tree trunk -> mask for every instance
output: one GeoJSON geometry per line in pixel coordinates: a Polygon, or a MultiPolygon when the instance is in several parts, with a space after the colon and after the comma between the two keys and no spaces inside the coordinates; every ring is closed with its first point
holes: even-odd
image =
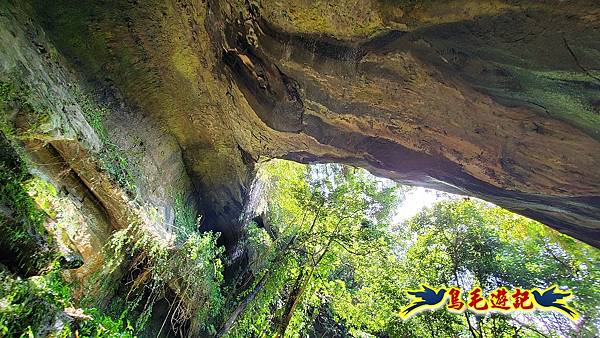
{"type": "MultiPolygon", "coordinates": [[[[285,309],[276,337],[284,337],[285,333],[297,306],[306,289],[308,284],[312,278],[314,271],[326,253],[327,253],[334,238],[334,235],[331,235],[325,247],[320,254],[318,258],[311,267],[305,279],[303,276],[303,270],[299,275],[293,288],[287,303],[285,309]],[[302,282],[301,287],[300,282],[302,282]]],[[[334,234],[339,228],[339,223],[334,234]]]]}
{"type": "Polygon", "coordinates": [[[245,310],[249,304],[253,301],[257,294],[262,290],[268,279],[269,274],[267,272],[261,279],[252,292],[242,301],[238,305],[217,334],[216,337],[221,337],[231,330],[238,318],[245,310]]]}
{"type": "Polygon", "coordinates": [[[302,270],[299,275],[296,281],[284,308],[284,312],[282,315],[277,334],[277,337],[283,337],[285,333],[297,306],[300,298],[303,294],[306,286],[312,275],[312,269],[309,275],[305,277],[304,269],[302,270]]]}
{"type": "MultiPolygon", "coordinates": [[[[256,296],[263,288],[271,274],[272,270],[268,270],[265,274],[260,280],[257,284],[252,292],[242,301],[238,305],[224,324],[216,336],[217,337],[221,337],[228,332],[229,332],[239,317],[245,310],[249,304],[253,301],[256,296]]],[[[287,252],[289,248],[294,242],[296,240],[296,236],[292,236],[285,245],[284,247],[279,250],[279,254],[274,260],[272,264],[277,264],[280,260],[287,252]]]]}

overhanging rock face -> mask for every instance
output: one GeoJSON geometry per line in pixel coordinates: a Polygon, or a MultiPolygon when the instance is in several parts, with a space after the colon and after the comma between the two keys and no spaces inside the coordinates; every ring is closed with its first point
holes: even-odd
{"type": "Polygon", "coordinates": [[[308,2],[299,0],[271,1],[117,1],[92,3],[64,1],[48,6],[45,1],[31,1],[31,11],[56,46],[82,77],[97,87],[118,91],[129,104],[142,110],[174,136],[182,150],[188,173],[209,216],[210,223],[232,243],[239,236],[236,224],[253,171],[253,163],[261,156],[281,157],[304,162],[335,161],[364,167],[376,173],[402,182],[476,196],[535,219],[600,248],[600,9],[594,1],[414,1],[410,2],[365,0],[308,2]]]}

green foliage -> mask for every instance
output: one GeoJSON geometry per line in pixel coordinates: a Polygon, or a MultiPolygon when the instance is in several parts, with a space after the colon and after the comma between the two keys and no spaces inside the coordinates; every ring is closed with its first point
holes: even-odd
{"type": "Polygon", "coordinates": [[[186,202],[183,194],[177,194],[174,199],[173,207],[175,216],[174,223],[176,230],[176,234],[178,243],[181,242],[197,231],[197,224],[196,213],[194,209],[189,205],[186,202]]]}
{"type": "Polygon", "coordinates": [[[5,104],[9,103],[17,99],[18,96],[17,91],[14,86],[10,83],[0,81],[0,103],[5,104]]]}
{"type": "MultiPolygon", "coordinates": [[[[249,248],[257,251],[259,256],[263,253],[268,251],[271,246],[273,245],[273,241],[267,231],[263,228],[259,228],[255,222],[250,222],[246,228],[247,238],[247,245],[249,248]]],[[[263,263],[266,261],[263,259],[258,259],[259,263],[263,263]]]]}
{"type": "Polygon", "coordinates": [[[108,172],[112,179],[134,196],[137,194],[137,188],[135,182],[135,168],[125,152],[112,142],[103,121],[108,113],[107,108],[93,101],[91,97],[83,92],[81,89],[74,88],[73,90],[78,103],[81,107],[87,121],[94,130],[103,145],[98,155],[98,158],[102,168],[108,172]]]}
{"type": "Polygon", "coordinates": [[[191,235],[172,257],[172,264],[176,266],[175,281],[182,291],[178,295],[183,301],[179,312],[187,319],[194,317],[191,322],[202,330],[208,330],[210,321],[218,315],[224,302],[220,287],[223,280],[223,266],[220,257],[223,253],[223,247],[217,247],[217,235],[211,233],[197,234],[191,235]]]}
{"type": "Polygon", "coordinates": [[[306,330],[312,319],[328,300],[331,295],[328,291],[335,285],[344,285],[339,276],[347,272],[346,265],[359,257],[368,257],[372,259],[380,255],[380,248],[387,246],[388,241],[386,229],[391,207],[398,199],[397,186],[377,180],[363,170],[335,165],[327,165],[310,167],[281,161],[273,161],[266,167],[262,168],[262,178],[270,181],[269,194],[269,223],[276,238],[274,242],[266,231],[251,224],[247,227],[248,243],[257,252],[259,263],[251,263],[256,276],[255,281],[242,296],[242,302],[248,299],[246,295],[256,293],[228,335],[234,337],[258,335],[276,335],[295,336],[306,330]]]}
{"type": "Polygon", "coordinates": [[[92,317],[71,321],[62,313],[65,308],[74,306],[69,294],[70,287],[63,282],[57,262],[49,273],[24,279],[14,276],[7,271],[0,273],[0,333],[11,336],[19,336],[23,334],[44,335],[56,329],[52,328],[58,320],[65,325],[63,332],[66,338],[76,332],[79,337],[134,337],[135,333],[143,331],[152,313],[153,306],[156,301],[165,297],[167,288],[171,288],[177,296],[169,310],[168,321],[176,325],[175,330],[185,328],[194,332],[215,332],[214,320],[219,314],[224,302],[221,290],[223,279],[221,258],[223,248],[217,246],[217,236],[211,233],[190,235],[181,245],[175,247],[168,244],[137,225],[115,233],[110,246],[112,257],[107,263],[106,270],[98,279],[114,284],[111,276],[116,270],[124,266],[130,271],[120,283],[125,289],[119,290],[125,295],[121,306],[112,307],[106,314],[96,308],[83,309],[83,315],[92,317]]]}
{"type": "Polygon", "coordinates": [[[396,186],[384,184],[362,171],[342,166],[321,166],[311,167],[285,162],[271,161],[269,166],[261,168],[260,177],[268,182],[268,231],[252,223],[247,226],[247,243],[255,259],[250,265],[254,278],[226,313],[233,313],[227,320],[235,322],[226,334],[231,337],[262,336],[337,336],[438,337],[442,336],[513,337],[597,336],[599,303],[597,297],[598,291],[599,251],[549,229],[539,223],[485,203],[464,199],[445,201],[423,211],[393,231],[387,225],[390,214],[401,193],[396,186]],[[484,316],[467,313],[458,316],[443,310],[421,313],[405,322],[399,314],[409,301],[404,292],[417,287],[422,283],[440,287],[457,285],[465,291],[478,284],[487,293],[498,287],[544,288],[555,283],[576,293],[572,304],[582,315],[576,324],[562,316],[547,312],[534,312],[517,316],[494,313],[484,316]],[[243,313],[236,317],[234,308],[243,313]]]}
{"type": "MultiPolygon", "coordinates": [[[[466,291],[477,284],[487,293],[498,287],[544,288],[550,285],[568,286],[575,294],[574,307],[583,314],[576,328],[567,318],[543,312],[536,312],[518,316],[493,314],[488,316],[454,315],[442,310],[420,314],[405,322],[393,315],[383,327],[362,323],[362,328],[369,327],[393,336],[462,336],[466,335],[504,337],[512,337],[516,334],[528,337],[553,336],[552,332],[565,336],[597,336],[598,300],[591,295],[598,292],[598,287],[594,281],[598,280],[599,251],[581,243],[568,247],[552,239],[552,231],[540,224],[502,209],[468,199],[458,199],[439,203],[432,208],[421,212],[400,229],[400,261],[396,271],[386,277],[386,270],[380,270],[380,279],[396,278],[392,283],[395,293],[381,287],[381,282],[371,284],[376,290],[374,298],[383,297],[382,303],[392,304],[394,314],[408,302],[403,296],[403,291],[416,288],[421,283],[442,287],[456,285],[466,291]],[[475,333],[470,333],[469,322],[475,333]]],[[[367,307],[361,314],[377,312],[378,305],[367,307]]],[[[356,308],[360,303],[350,306],[356,308]]]]}
{"type": "Polygon", "coordinates": [[[48,109],[46,107],[35,100],[35,96],[31,95],[27,86],[22,84],[18,80],[14,82],[8,82],[0,81],[0,131],[6,136],[10,138],[26,139],[38,137],[41,131],[52,129],[53,121],[48,109]],[[14,129],[10,120],[14,113],[18,113],[18,115],[24,123],[19,127],[18,133],[14,129]]]}
{"type": "Polygon", "coordinates": [[[4,134],[6,137],[10,137],[14,136],[14,131],[6,117],[8,116],[7,112],[12,109],[12,104],[17,101],[23,101],[18,91],[12,83],[0,81],[0,132],[4,134]]]}
{"type": "Polygon", "coordinates": [[[56,315],[68,304],[69,296],[69,291],[64,285],[58,272],[55,270],[44,276],[36,276],[26,279],[16,278],[6,271],[0,272],[0,334],[10,336],[18,336],[32,330],[34,333],[47,331],[49,326],[53,324],[56,319],[56,315]]]}
{"type": "MultiPolygon", "coordinates": [[[[63,282],[60,272],[57,252],[53,250],[54,241],[45,229],[44,224],[48,216],[56,216],[51,200],[57,195],[57,191],[50,183],[30,175],[26,164],[10,142],[4,135],[0,134],[0,204],[11,213],[0,214],[0,226],[3,236],[0,240],[3,250],[8,250],[7,256],[16,255],[16,262],[8,262],[22,275],[41,274],[27,278],[16,276],[3,268],[0,272],[0,336],[42,336],[53,330],[52,326],[56,323],[63,322],[64,328],[59,336],[70,337],[71,329],[62,309],[73,305],[69,293],[69,287],[63,282]]],[[[107,323],[107,319],[97,323],[95,318],[85,325],[90,328],[99,328],[107,323]]]]}
{"type": "Polygon", "coordinates": [[[0,242],[4,250],[9,250],[6,254],[15,258],[15,263],[23,274],[27,274],[38,271],[49,265],[55,258],[50,246],[52,241],[43,225],[46,217],[44,211],[39,209],[35,202],[28,193],[27,183],[31,176],[28,171],[27,166],[5,135],[0,132],[0,203],[8,212],[0,212],[0,230],[3,235],[0,242]]]}
{"type": "Polygon", "coordinates": [[[29,225],[35,228],[40,228],[44,218],[44,214],[36,207],[34,202],[27,193],[27,191],[23,184],[30,177],[26,165],[12,148],[8,140],[0,135],[0,203],[1,203],[15,212],[15,218],[22,220],[29,225]]]}
{"type": "Polygon", "coordinates": [[[111,279],[105,277],[111,275],[125,264],[127,271],[131,271],[120,284],[128,286],[119,293],[125,294],[124,305],[120,311],[128,313],[136,332],[141,332],[147,324],[156,301],[165,297],[168,287],[174,290],[177,297],[169,311],[170,322],[175,325],[174,330],[181,329],[188,323],[192,326],[189,331],[214,330],[213,319],[218,315],[223,303],[223,297],[221,293],[221,285],[223,281],[223,266],[221,260],[223,248],[216,245],[218,236],[210,232],[201,234],[197,233],[190,234],[182,243],[176,246],[156,236],[142,225],[133,223],[129,228],[116,232],[112,237],[108,256],[112,258],[106,263],[106,270],[100,278],[110,284],[111,279]]]}
{"type": "Polygon", "coordinates": [[[85,314],[91,316],[92,320],[79,321],[75,327],[75,329],[78,333],[79,337],[84,337],[97,338],[101,337],[130,338],[136,337],[134,334],[134,330],[129,321],[125,319],[123,315],[116,318],[102,314],[102,312],[94,308],[85,310],[85,314]]]}
{"type": "MultiPolygon", "coordinates": [[[[122,282],[130,288],[124,291],[125,302],[121,308],[114,308],[107,315],[96,309],[84,309],[85,315],[91,315],[93,319],[83,319],[72,322],[63,313],[63,309],[74,305],[68,294],[69,287],[61,280],[58,268],[58,257],[48,246],[53,243],[44,226],[47,216],[56,217],[59,210],[55,209],[56,189],[50,183],[30,175],[26,165],[5,137],[0,134],[0,203],[4,208],[0,218],[0,226],[2,230],[2,251],[10,250],[9,257],[16,251],[18,263],[9,262],[12,269],[14,264],[20,265],[23,274],[40,274],[26,279],[12,275],[8,271],[2,272],[0,310],[3,336],[44,335],[57,320],[64,322],[64,329],[60,335],[67,337],[75,333],[82,337],[133,337],[135,332],[141,332],[152,312],[153,304],[165,296],[166,289],[171,287],[178,298],[170,312],[170,318],[181,323],[181,327],[191,325],[195,331],[215,332],[213,318],[217,317],[223,302],[220,286],[223,280],[221,258],[224,249],[216,245],[217,236],[211,233],[201,234],[192,231],[193,213],[181,203],[180,215],[185,212],[188,233],[175,245],[154,235],[138,221],[129,228],[115,233],[110,245],[111,253],[105,272],[96,276],[97,281],[104,281],[106,288],[114,288],[119,285],[112,276],[123,267],[129,267],[131,272],[122,282]]],[[[98,300],[88,301],[88,305],[99,304],[98,300]]]]}
{"type": "Polygon", "coordinates": [[[64,309],[73,306],[70,294],[70,287],[63,281],[58,266],[54,266],[48,274],[23,279],[15,276],[4,270],[0,272],[0,335],[11,337],[32,337],[45,336],[52,333],[56,337],[70,337],[76,332],[79,337],[121,337],[126,338],[133,337],[132,328],[121,318],[116,320],[95,309],[86,309],[81,313],[90,319],[73,320],[64,313],[64,309]]]}
{"type": "Polygon", "coordinates": [[[281,301],[285,296],[284,290],[286,285],[290,283],[293,277],[290,272],[297,271],[298,267],[294,260],[284,258],[278,262],[268,261],[271,264],[265,264],[266,268],[258,273],[255,282],[244,292],[236,299],[235,306],[246,299],[253,290],[258,290],[256,295],[245,309],[243,314],[236,320],[235,325],[230,331],[226,332],[227,337],[243,338],[248,337],[266,337],[273,331],[274,305],[281,301]]]}

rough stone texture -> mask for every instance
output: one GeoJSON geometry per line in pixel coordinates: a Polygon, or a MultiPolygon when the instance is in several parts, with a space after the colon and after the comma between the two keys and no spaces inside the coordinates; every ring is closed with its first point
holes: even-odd
{"type": "Polygon", "coordinates": [[[83,266],[65,272],[69,280],[79,282],[74,295],[78,300],[84,294],[101,299],[94,277],[106,264],[104,248],[114,231],[127,227],[134,218],[153,228],[153,234],[170,239],[174,219],[173,200],[176,195],[192,195],[192,188],[183,163],[179,146],[172,135],[138,109],[124,104],[117,91],[109,86],[98,86],[92,82],[85,82],[49,40],[39,23],[32,19],[34,13],[33,8],[22,2],[0,2],[0,81],[14,86],[21,94],[20,102],[11,102],[9,109],[0,108],[0,123],[9,125],[16,131],[14,140],[18,145],[20,155],[26,158],[33,175],[51,183],[59,192],[61,202],[59,216],[45,225],[52,228],[51,233],[66,252],[63,256],[69,258],[68,251],[79,252],[83,258],[83,266]],[[101,166],[98,160],[99,154],[107,145],[86,118],[85,109],[108,112],[103,118],[110,141],[120,149],[135,169],[135,183],[138,190],[135,203],[101,166]]]}
{"type": "Polygon", "coordinates": [[[374,172],[403,182],[477,196],[536,219],[595,246],[600,246],[600,9],[595,1],[397,1],[353,0],[342,6],[339,1],[217,1],[170,0],[90,2],[56,1],[49,7],[46,1],[31,1],[33,15],[54,45],[88,83],[121,94],[123,102],[172,136],[180,147],[187,172],[193,183],[198,201],[207,214],[207,227],[222,231],[228,244],[237,241],[237,221],[253,172],[253,165],[260,156],[282,157],[302,161],[336,161],[362,166],[374,172]]]}
{"type": "Polygon", "coordinates": [[[74,289],[73,296],[78,300],[86,293],[101,300],[106,295],[98,294],[99,290],[94,284],[94,276],[103,269],[106,259],[103,248],[109,241],[114,225],[109,219],[106,211],[96,197],[87,187],[77,173],[73,171],[55,148],[38,141],[29,141],[27,146],[29,158],[44,170],[40,174],[47,180],[61,189],[62,200],[60,206],[60,219],[59,226],[63,226],[69,238],[83,258],[83,264],[79,269],[65,270],[65,276],[67,280],[80,282],[74,289]]]}

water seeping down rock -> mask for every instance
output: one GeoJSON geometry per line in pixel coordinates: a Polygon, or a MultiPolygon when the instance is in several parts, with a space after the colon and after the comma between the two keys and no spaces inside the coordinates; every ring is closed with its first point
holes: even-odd
{"type": "MultiPolygon", "coordinates": [[[[172,223],[172,202],[167,191],[174,186],[205,213],[204,227],[222,232],[224,241],[231,249],[240,235],[238,220],[254,174],[254,165],[261,156],[285,158],[303,162],[340,162],[355,165],[404,183],[475,196],[540,221],[564,233],[600,248],[600,9],[595,1],[418,1],[364,0],[311,2],[300,0],[264,1],[207,0],[201,1],[53,1],[7,1],[0,5],[1,77],[4,82],[22,83],[32,97],[45,102],[51,123],[36,135],[52,146],[51,156],[60,156],[76,174],[74,186],[93,186],[94,170],[72,160],[79,148],[93,152],[99,141],[78,113],[78,98],[63,94],[73,81],[81,84],[96,102],[108,105],[104,115],[109,135],[119,146],[140,156],[141,196],[158,209],[168,225],[172,223]]],[[[109,183],[100,183],[105,191],[91,195],[107,213],[103,222],[112,224],[121,218],[112,203],[109,183]]],[[[14,114],[9,117],[18,125],[23,119],[14,114]]],[[[93,239],[101,242],[102,231],[93,239]]]]}

